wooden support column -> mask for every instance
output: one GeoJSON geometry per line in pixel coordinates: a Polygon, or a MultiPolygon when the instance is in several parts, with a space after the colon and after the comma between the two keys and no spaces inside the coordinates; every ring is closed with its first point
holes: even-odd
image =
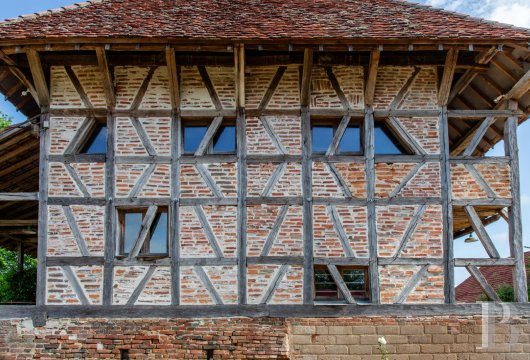
{"type": "Polygon", "coordinates": [[[312,151],[311,128],[310,103],[311,87],[311,77],[313,62],[313,51],[310,49],[305,49],[301,86],[301,92],[300,96],[301,102],[301,120],[302,142],[302,185],[303,207],[303,232],[304,254],[303,304],[313,304],[314,294],[314,266],[313,243],[313,233],[312,178],[312,164],[311,155],[312,151]]]}
{"type": "Polygon", "coordinates": [[[0,50],[0,59],[6,64],[7,64],[10,71],[27,89],[30,93],[39,106],[39,97],[35,88],[33,84],[24,73],[20,69],[17,65],[7,54],[0,50]]]}
{"type": "MultiPolygon", "coordinates": [[[[515,264],[513,276],[513,282],[516,302],[528,302],[527,279],[525,265],[523,244],[520,191],[520,172],[518,152],[517,131],[518,119],[514,115],[506,120],[504,132],[505,136],[505,155],[510,158],[510,171],[511,185],[512,205],[509,214],[509,237],[511,257],[515,258],[515,264]]],[[[518,103],[514,100],[509,100],[508,105],[509,109],[517,109],[518,103]]]]}
{"type": "Polygon", "coordinates": [[[36,302],[37,307],[46,305],[46,267],[47,245],[48,219],[48,153],[50,144],[49,123],[49,107],[41,107],[40,136],[39,176],[39,194],[38,227],[37,271],[37,279],[36,302]]]}
{"type": "Polygon", "coordinates": [[[32,49],[27,49],[26,53],[28,60],[33,79],[34,84],[37,92],[37,96],[41,107],[48,107],[50,103],[50,95],[47,84],[45,75],[43,70],[41,61],[39,55],[37,51],[32,49]]]}
{"type": "Polygon", "coordinates": [[[247,152],[246,129],[245,98],[245,49],[243,44],[234,46],[234,58],[237,116],[236,120],[237,134],[237,178],[238,182],[237,187],[237,229],[238,283],[238,294],[239,304],[247,304],[247,152]]]}
{"type": "Polygon", "coordinates": [[[366,177],[367,199],[367,220],[369,256],[369,274],[371,298],[372,304],[380,304],[379,274],[378,253],[376,219],[375,190],[375,176],[374,119],[373,107],[365,106],[364,131],[364,145],[365,161],[366,177]]]}
{"type": "Polygon", "coordinates": [[[439,131],[441,158],[440,167],[441,194],[442,202],[443,230],[442,240],[443,244],[444,268],[444,287],[445,303],[455,303],[455,297],[454,264],[453,235],[452,192],[449,157],[450,157],[447,107],[444,106],[440,108],[439,125],[439,131]]]}
{"type": "Polygon", "coordinates": [[[447,106],[448,100],[450,95],[452,82],[458,59],[458,50],[454,49],[449,49],[446,60],[443,74],[438,95],[438,106],[447,106]]]}
{"type": "Polygon", "coordinates": [[[365,94],[365,104],[370,107],[373,106],[375,91],[376,82],[379,64],[380,56],[380,50],[372,50],[370,56],[370,60],[368,72],[368,76],[366,81],[365,94]]]}

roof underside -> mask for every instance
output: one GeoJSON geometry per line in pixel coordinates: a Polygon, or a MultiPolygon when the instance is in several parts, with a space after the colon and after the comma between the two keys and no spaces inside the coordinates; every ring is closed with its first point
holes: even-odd
{"type": "Polygon", "coordinates": [[[528,30],[429,7],[397,0],[229,0],[93,0],[82,4],[74,5],[51,11],[21,17],[0,24],[0,42],[16,39],[65,38],[85,37],[90,38],[158,38],[196,40],[200,39],[215,40],[301,40],[338,39],[367,41],[372,40],[412,39],[416,40],[461,39],[527,41],[530,37],[528,30]]]}

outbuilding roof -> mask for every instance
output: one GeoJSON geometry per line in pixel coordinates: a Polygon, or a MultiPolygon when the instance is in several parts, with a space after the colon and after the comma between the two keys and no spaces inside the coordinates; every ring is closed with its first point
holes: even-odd
{"type": "Polygon", "coordinates": [[[281,39],[303,41],[338,39],[346,41],[439,40],[526,41],[530,39],[530,30],[519,28],[400,0],[182,0],[91,0],[86,2],[36,14],[22,16],[0,23],[0,42],[17,39],[72,38],[155,38],[201,40],[277,41],[281,39]]]}

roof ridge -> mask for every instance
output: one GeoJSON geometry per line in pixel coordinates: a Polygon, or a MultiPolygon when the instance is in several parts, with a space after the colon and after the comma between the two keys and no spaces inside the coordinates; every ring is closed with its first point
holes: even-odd
{"type": "Polygon", "coordinates": [[[480,17],[467,14],[457,11],[449,10],[437,7],[430,5],[413,2],[413,0],[387,0],[387,1],[396,3],[401,4],[405,3],[410,6],[427,10],[434,11],[445,14],[460,16],[467,19],[481,23],[483,23],[514,29],[528,31],[528,28],[513,25],[493,20],[485,19],[480,17]]]}
{"type": "Polygon", "coordinates": [[[86,0],[86,1],[75,3],[70,5],[66,5],[58,8],[55,8],[33,13],[20,15],[14,18],[10,18],[2,20],[0,20],[0,26],[7,25],[5,24],[10,24],[23,21],[27,19],[34,19],[46,15],[68,11],[86,7],[95,4],[101,3],[110,0],[86,0]]]}

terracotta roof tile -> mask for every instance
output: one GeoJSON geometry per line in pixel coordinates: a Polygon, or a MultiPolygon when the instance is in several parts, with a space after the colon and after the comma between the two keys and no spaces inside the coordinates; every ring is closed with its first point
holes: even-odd
{"type": "MultiPolygon", "coordinates": [[[[496,267],[481,267],[479,270],[483,275],[491,286],[495,289],[502,285],[513,285],[512,270],[513,268],[509,266],[498,266],[496,267]]],[[[476,302],[483,292],[479,284],[473,277],[469,277],[455,288],[455,297],[458,302],[476,302]]],[[[525,256],[526,264],[530,264],[530,252],[525,252],[525,256]]]]}
{"type": "Polygon", "coordinates": [[[468,39],[529,41],[530,30],[492,22],[430,7],[398,0],[172,0],[92,0],[86,2],[36,14],[22,16],[16,19],[0,22],[0,38],[4,40],[73,37],[106,38],[122,38],[126,37],[211,40],[259,40],[290,39],[302,41],[319,39],[370,40],[392,39],[399,40],[411,39],[448,40],[468,39]]]}

